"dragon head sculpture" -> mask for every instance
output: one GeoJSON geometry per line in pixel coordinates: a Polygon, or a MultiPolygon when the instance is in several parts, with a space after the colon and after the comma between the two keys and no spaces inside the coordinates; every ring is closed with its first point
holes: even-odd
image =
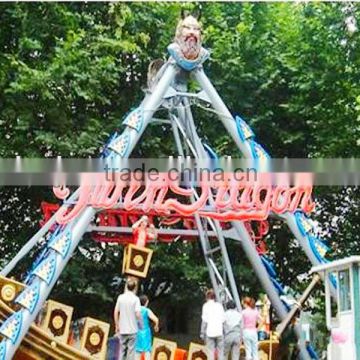
{"type": "Polygon", "coordinates": [[[184,58],[188,60],[194,60],[198,58],[200,54],[202,46],[202,41],[201,26],[197,18],[191,15],[186,15],[182,14],[182,18],[179,22],[176,29],[175,41],[179,46],[181,51],[184,58]]]}

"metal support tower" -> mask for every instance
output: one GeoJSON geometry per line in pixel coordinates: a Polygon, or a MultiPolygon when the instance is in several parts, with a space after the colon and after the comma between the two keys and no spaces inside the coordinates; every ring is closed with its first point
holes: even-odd
{"type": "MultiPolygon", "coordinates": [[[[148,93],[138,108],[141,112],[140,121],[136,123],[126,123],[125,131],[110,142],[108,158],[115,161],[128,158],[147,126],[152,121],[154,113],[160,108],[168,109],[170,122],[178,152],[185,160],[185,155],[191,155],[197,159],[209,159],[209,156],[197,133],[191,110],[190,98],[207,101],[218,115],[224,126],[243,156],[248,159],[256,160],[250,141],[245,141],[240,138],[236,121],[203,71],[202,62],[190,69],[184,70],[183,64],[171,56],[169,60],[158,73],[154,88],[148,93]],[[196,94],[187,92],[187,79],[192,75],[201,88],[201,92],[196,94]]],[[[15,352],[50,293],[60,275],[90,224],[96,212],[94,208],[88,207],[64,227],[58,235],[47,244],[48,254],[33,271],[32,280],[15,301],[19,305],[20,309],[4,322],[0,328],[0,335],[4,338],[0,343],[0,360],[8,360],[13,358],[15,352]]],[[[226,245],[226,238],[232,238],[239,242],[253,267],[254,271],[269,297],[280,319],[285,320],[289,311],[282,301],[261,259],[243,222],[233,220],[231,235],[228,231],[223,232],[219,221],[203,218],[195,214],[199,237],[212,284],[219,299],[224,300],[231,297],[241,309],[239,296],[226,245]],[[218,244],[213,248],[208,237],[209,232],[217,236],[218,244]]],[[[297,238],[301,246],[313,265],[318,265],[323,261],[315,255],[308,236],[301,233],[293,214],[285,214],[283,217],[297,238]]],[[[45,236],[54,222],[55,216],[29,242],[15,258],[0,273],[7,276],[19,260],[28,253],[41,237],[45,236]]],[[[300,342],[299,346],[302,360],[310,359],[306,346],[300,342]]],[[[193,202],[200,196],[193,187],[193,202]]],[[[209,205],[213,204],[212,194],[208,194],[209,205]]],[[[300,339],[300,330],[296,329],[297,333],[300,339]]],[[[77,195],[73,194],[75,201],[77,195]]]]}

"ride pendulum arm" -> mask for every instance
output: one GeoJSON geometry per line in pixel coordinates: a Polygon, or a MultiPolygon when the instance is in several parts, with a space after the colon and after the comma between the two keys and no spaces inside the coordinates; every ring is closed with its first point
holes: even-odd
{"type": "MultiPolygon", "coordinates": [[[[256,249],[243,223],[239,221],[234,221],[233,226],[236,232],[235,239],[241,241],[244,250],[257,274],[259,279],[267,293],[279,317],[283,320],[286,318],[288,310],[286,306],[281,299],[279,293],[280,284],[277,281],[274,286],[275,279],[270,278],[267,270],[258,254],[256,249]]],[[[194,76],[208,96],[213,106],[218,112],[226,128],[232,135],[237,133],[237,129],[235,121],[213,86],[204,73],[201,66],[194,71],[194,76]]],[[[202,146],[197,136],[191,114],[189,105],[183,110],[179,111],[181,116],[182,111],[188,114],[187,123],[190,123],[189,127],[193,132],[191,137],[198,140],[198,146],[194,145],[199,154],[205,155],[205,149],[199,150],[199,143],[202,146]]],[[[242,143],[238,137],[233,138],[246,157],[254,158],[250,144],[246,143],[242,143]]],[[[309,357],[304,344],[300,344],[300,350],[304,359],[309,357]]],[[[299,339],[301,336],[301,330],[297,328],[297,332],[299,339]]]]}
{"type": "MultiPolygon", "coordinates": [[[[222,233],[219,221],[213,221],[207,218],[202,222],[199,215],[195,213],[196,224],[199,231],[199,238],[212,284],[218,300],[224,301],[227,298],[234,300],[236,305],[239,310],[241,309],[241,304],[237,287],[227,250],[224,237],[222,233]],[[218,238],[219,246],[212,248],[208,237],[208,226],[210,226],[218,238]],[[214,256],[216,252],[221,252],[221,259],[224,276],[221,276],[220,272],[216,264],[214,256]],[[230,291],[227,286],[227,280],[229,281],[230,291]]],[[[183,146],[179,134],[179,129],[183,136],[193,156],[198,159],[203,159],[207,156],[205,150],[200,141],[196,132],[195,127],[190,109],[190,105],[185,97],[177,107],[178,117],[170,112],[170,117],[172,121],[172,125],[175,141],[177,145],[179,153],[185,160],[183,146]],[[184,124],[189,126],[185,129],[184,124]]],[[[199,196],[195,188],[193,188],[194,195],[192,201],[197,200],[199,196]]]]}
{"type": "MultiPolygon", "coordinates": [[[[247,231],[243,222],[239,221],[235,221],[232,223],[235,230],[233,238],[241,242],[242,246],[260,281],[268,295],[281,321],[285,319],[289,310],[280,297],[284,293],[282,288],[275,278],[270,276],[252,241],[251,237],[247,231]]],[[[192,152],[195,157],[200,159],[209,158],[197,134],[187,97],[183,96],[182,100],[177,99],[176,105],[178,116],[177,118],[170,110],[170,118],[172,122],[176,145],[182,142],[179,139],[179,129],[184,137],[186,144],[192,152]]],[[[217,102],[217,108],[213,106],[221,115],[220,116],[229,132],[233,134],[237,132],[237,127],[234,120],[209,80],[201,84],[209,99],[217,102]],[[204,84],[209,85],[209,89],[204,88],[204,84]],[[233,119],[233,123],[228,120],[233,119]]],[[[214,267],[214,262],[212,258],[213,253],[208,242],[206,241],[206,237],[200,236],[201,243],[209,270],[211,280],[216,290],[219,286],[213,276],[220,273],[214,267]]],[[[247,157],[253,158],[251,144],[241,142],[236,136],[235,141],[239,144],[240,150],[244,152],[247,157]]],[[[229,275],[230,285],[235,282],[230,263],[226,253],[222,252],[225,267],[229,275]]],[[[309,359],[310,357],[305,345],[303,343],[299,345],[302,359],[309,359]]],[[[203,78],[207,79],[201,68],[194,71],[196,79],[199,72],[203,74],[203,78]]],[[[219,242],[223,241],[219,224],[217,225],[219,242]]],[[[299,327],[295,327],[299,340],[301,337],[301,331],[299,327]]],[[[232,290],[233,294],[237,294],[236,285],[232,290]]],[[[183,154],[182,147],[178,154],[183,154]]],[[[238,307],[240,307],[240,301],[238,300],[238,307]]],[[[176,91],[173,90],[176,97],[176,91]]],[[[202,229],[201,223],[198,223],[202,229]]],[[[222,251],[224,246],[220,247],[222,251]]],[[[211,196],[208,200],[211,201],[211,196]]]]}
{"type": "MultiPolygon", "coordinates": [[[[57,211],[44,225],[20,250],[16,255],[0,272],[1,276],[7,277],[11,271],[15,268],[19,261],[21,261],[38,243],[40,239],[47,235],[50,229],[56,224],[57,211]]],[[[69,199],[69,202],[75,201],[77,200],[78,192],[74,192],[69,199]]]]}
{"type": "MultiPolygon", "coordinates": [[[[199,237],[201,246],[205,257],[205,261],[208,269],[211,282],[217,299],[220,300],[221,298],[221,286],[224,286],[224,282],[216,268],[214,261],[212,259],[213,251],[211,248],[206,229],[206,223],[204,224],[198,214],[194,214],[195,223],[199,233],[199,237]]],[[[172,109],[169,109],[169,115],[170,119],[175,142],[178,153],[185,160],[185,154],[179,133],[179,129],[186,141],[186,144],[194,156],[198,156],[197,155],[196,151],[191,142],[187,137],[186,133],[182,126],[179,122],[177,116],[172,113],[172,109]]],[[[190,201],[194,202],[195,193],[190,201]]]]}
{"type": "MultiPolygon", "coordinates": [[[[253,159],[256,167],[256,161],[269,159],[270,157],[260,145],[253,140],[254,136],[253,132],[243,120],[239,118],[234,119],[219,95],[205,74],[202,68],[198,67],[194,72],[194,76],[208,97],[210,102],[239,149],[243,154],[247,158],[253,159]]],[[[236,234],[233,238],[241,242],[243,248],[259,279],[267,293],[277,313],[281,320],[285,320],[289,310],[286,304],[283,303],[279,296],[284,294],[282,287],[275,278],[276,274],[273,268],[265,265],[269,263],[266,258],[260,257],[243,222],[239,221],[233,221],[232,224],[236,234]]],[[[308,234],[311,230],[308,225],[303,219],[304,214],[299,211],[298,221],[295,214],[287,213],[282,216],[298,240],[305,253],[313,265],[325,262],[324,255],[325,246],[320,240],[312,238],[308,234]]],[[[317,358],[312,348],[308,347],[300,343],[299,346],[302,358],[317,358]]],[[[301,338],[301,329],[297,326],[295,330],[299,339],[301,338]]]]}
{"type": "MultiPolygon", "coordinates": [[[[270,159],[268,153],[254,140],[255,136],[253,132],[246,122],[238,116],[234,119],[214,87],[200,66],[194,72],[194,76],[207,95],[212,105],[235,143],[241,152],[245,157],[256,161],[270,159]]],[[[314,230],[312,224],[300,209],[294,214],[287,212],[278,216],[285,221],[289,228],[296,238],[313,267],[314,266],[329,262],[324,258],[328,250],[329,250],[322,240],[314,236],[314,230]]],[[[336,282],[331,278],[331,290],[334,298],[336,298],[336,282]]]]}
{"type": "MultiPolygon", "coordinates": [[[[204,72],[202,68],[198,68],[194,73],[195,78],[208,96],[213,107],[222,121],[225,127],[241,152],[246,158],[257,160],[262,159],[270,159],[270,157],[260,145],[254,141],[255,135],[249,126],[238,116],[234,119],[204,72]]],[[[293,232],[313,266],[326,262],[323,256],[323,253],[317,254],[313,251],[313,247],[309,243],[307,238],[303,236],[304,230],[301,228],[305,228],[305,233],[310,233],[309,224],[304,225],[304,222],[300,227],[293,214],[288,212],[281,216],[287,223],[291,231],[293,232]]]]}
{"type": "MultiPolygon", "coordinates": [[[[15,352],[49,295],[52,289],[88,227],[97,210],[88,206],[66,225],[63,229],[47,246],[49,250],[48,254],[32,272],[32,280],[14,301],[20,306],[20,309],[7,319],[0,328],[0,334],[3,338],[0,344],[0,360],[9,360],[13,358],[15,352]]],[[[135,146],[146,127],[151,120],[154,113],[163,101],[163,97],[167,89],[174,79],[177,71],[177,66],[168,62],[164,66],[161,78],[153,92],[147,95],[144,99],[139,108],[142,113],[142,117],[137,117],[138,123],[128,123],[126,128],[122,134],[114,138],[107,148],[109,148],[107,158],[115,162],[119,160],[127,158],[135,146]]]]}
{"type": "MultiPolygon", "coordinates": [[[[244,121],[239,118],[234,119],[229,111],[205,74],[202,68],[202,62],[196,64],[187,62],[176,53],[171,54],[180,67],[187,71],[191,72],[202,88],[201,94],[182,94],[172,89],[173,96],[178,98],[179,96],[183,97],[183,102],[187,102],[187,97],[192,96],[205,100],[211,103],[229,133],[233,138],[236,144],[245,157],[249,159],[253,159],[255,164],[260,159],[269,159],[268,155],[260,145],[253,140],[254,134],[244,121]]],[[[263,256],[259,256],[248,232],[245,227],[243,222],[239,221],[233,221],[234,234],[232,237],[240,241],[262,284],[266,290],[280,318],[283,320],[289,310],[286,305],[281,301],[280,297],[283,293],[283,288],[276,279],[276,273],[268,259],[263,256]]],[[[323,258],[325,247],[320,240],[307,236],[310,231],[306,222],[302,217],[303,213],[299,212],[300,215],[285,214],[287,221],[313,265],[326,260],[323,258]],[[300,232],[303,237],[299,237],[300,232]],[[294,224],[295,217],[297,221],[294,224]]],[[[186,117],[186,123],[183,124],[185,129],[181,132],[189,132],[185,137],[186,143],[196,156],[200,157],[204,155],[201,143],[197,136],[188,104],[185,109],[180,106],[178,110],[179,119],[186,117]]],[[[181,126],[176,116],[171,116],[176,142],[179,143],[178,132],[175,125],[181,130],[181,126]]],[[[301,355],[303,359],[307,359],[309,355],[305,349],[303,344],[301,344],[301,355]]],[[[313,351],[309,348],[309,353],[314,357],[313,351]]],[[[297,328],[298,336],[301,331],[297,328]]]]}
{"type": "MultiPolygon", "coordinates": [[[[233,226],[236,231],[232,237],[236,240],[240,242],[250,262],[256,273],[259,280],[267,294],[280,319],[283,320],[287,317],[288,310],[282,300],[281,300],[278,288],[274,285],[274,281],[270,276],[260,257],[252,240],[243,222],[237,221],[233,221],[233,226]]],[[[174,119],[177,126],[184,137],[187,143],[191,143],[186,133],[182,124],[187,123],[189,127],[193,132],[192,137],[194,140],[195,144],[191,144],[191,149],[204,159],[208,157],[208,156],[196,132],[189,104],[184,99],[185,105],[182,109],[180,105],[179,116],[180,118],[185,111],[187,117],[181,121],[174,119]]],[[[213,265],[213,260],[208,256],[213,254],[208,252],[209,244],[205,243],[203,246],[205,258],[208,264],[213,265]]],[[[229,259],[224,259],[225,267],[230,275],[229,279],[234,279],[234,278],[229,259]]],[[[308,355],[304,345],[302,348],[303,358],[307,359],[308,355]]],[[[219,242],[225,244],[223,237],[219,235],[219,242]]],[[[221,234],[220,226],[217,221],[218,234],[221,234]]],[[[210,274],[214,267],[208,265],[210,274]]],[[[297,329],[298,335],[300,339],[300,329],[297,329]]],[[[203,239],[199,239],[202,243],[203,239]]],[[[209,200],[211,202],[211,196],[209,200]]]]}

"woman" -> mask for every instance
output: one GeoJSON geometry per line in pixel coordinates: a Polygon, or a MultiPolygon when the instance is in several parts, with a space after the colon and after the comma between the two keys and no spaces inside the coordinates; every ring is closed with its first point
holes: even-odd
{"type": "Polygon", "coordinates": [[[152,336],[150,322],[151,320],[154,324],[154,331],[157,332],[159,331],[159,320],[157,316],[148,308],[149,298],[145,295],[140,296],[141,310],[142,324],[142,328],[138,331],[136,339],[136,360],[141,360],[141,354],[144,353],[145,360],[150,360],[150,356],[152,347],[152,336]]]}
{"type": "Polygon", "coordinates": [[[149,226],[149,222],[148,217],[145,215],[132,225],[133,235],[135,245],[141,247],[145,247],[148,240],[152,240],[156,239],[156,230],[154,226],[152,225],[149,226]]]}
{"type": "Polygon", "coordinates": [[[257,325],[261,320],[260,315],[258,311],[255,307],[255,300],[247,296],[243,301],[244,309],[242,310],[243,330],[243,337],[246,355],[246,360],[258,360],[258,344],[257,325]]]}

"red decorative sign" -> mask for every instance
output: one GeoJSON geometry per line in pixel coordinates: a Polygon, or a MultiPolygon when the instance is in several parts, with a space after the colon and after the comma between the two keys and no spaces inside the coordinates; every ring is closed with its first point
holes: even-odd
{"type": "MultiPolygon", "coordinates": [[[[205,180],[201,180],[196,188],[200,195],[194,199],[194,188],[181,188],[178,180],[174,181],[170,179],[169,174],[165,173],[159,173],[155,180],[148,178],[144,182],[133,177],[127,181],[121,180],[120,174],[118,181],[100,180],[92,186],[89,182],[84,185],[80,186],[80,195],[75,205],[71,207],[63,205],[57,215],[57,223],[66,224],[77,216],[86,206],[91,206],[97,209],[111,209],[121,202],[125,210],[130,211],[139,209],[145,213],[153,211],[158,215],[168,215],[177,214],[183,216],[190,216],[196,213],[200,215],[223,221],[242,220],[266,220],[271,212],[278,214],[286,212],[295,212],[298,208],[307,213],[313,211],[314,205],[311,197],[312,191],[312,185],[304,185],[290,187],[285,185],[277,186],[272,185],[271,177],[267,174],[256,181],[238,181],[233,173],[224,174],[221,181],[215,180],[215,175],[205,180]]],[[[70,193],[67,189],[54,188],[54,193],[62,199],[70,193]]]]}

